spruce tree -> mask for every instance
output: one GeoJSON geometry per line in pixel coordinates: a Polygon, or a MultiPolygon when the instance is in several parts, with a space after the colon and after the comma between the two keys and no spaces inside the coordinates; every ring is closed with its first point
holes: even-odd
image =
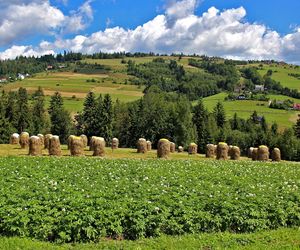
{"type": "Polygon", "coordinates": [[[31,113],[29,108],[28,99],[27,89],[21,87],[18,92],[17,107],[17,114],[18,118],[17,123],[17,129],[19,132],[20,133],[27,130],[30,134],[31,130],[31,113]]]}
{"type": "Polygon", "coordinates": [[[225,124],[226,120],[226,117],[224,108],[222,103],[220,102],[219,101],[214,109],[214,113],[213,111],[217,125],[219,128],[223,128],[225,124]]]}
{"type": "Polygon", "coordinates": [[[103,103],[103,108],[102,119],[103,133],[103,137],[104,137],[106,141],[110,141],[112,137],[112,133],[113,117],[113,104],[111,98],[109,94],[107,94],[104,96],[103,103]]]}
{"type": "Polygon", "coordinates": [[[60,138],[63,143],[67,141],[67,139],[71,132],[72,128],[72,123],[70,115],[64,108],[63,105],[63,100],[61,96],[57,91],[51,98],[49,111],[51,123],[51,132],[52,134],[60,136],[60,138]]]}
{"type": "Polygon", "coordinates": [[[296,123],[294,127],[294,129],[296,137],[300,139],[300,115],[298,115],[298,118],[296,123]]]}
{"type": "Polygon", "coordinates": [[[33,125],[33,132],[34,134],[45,133],[47,129],[47,118],[45,106],[45,99],[43,91],[39,86],[39,88],[33,95],[34,99],[33,104],[33,109],[32,107],[33,113],[32,121],[33,125]]]}
{"type": "Polygon", "coordinates": [[[93,92],[89,92],[87,95],[87,96],[84,103],[84,107],[82,115],[83,129],[84,134],[89,137],[93,136],[97,134],[97,106],[95,96],[93,92]]]}
{"type": "Polygon", "coordinates": [[[209,141],[207,140],[209,139],[207,127],[208,119],[208,112],[205,108],[202,100],[201,98],[198,102],[198,103],[194,108],[193,123],[195,124],[197,133],[197,137],[198,151],[200,152],[204,152],[205,150],[206,145],[209,141]]]}

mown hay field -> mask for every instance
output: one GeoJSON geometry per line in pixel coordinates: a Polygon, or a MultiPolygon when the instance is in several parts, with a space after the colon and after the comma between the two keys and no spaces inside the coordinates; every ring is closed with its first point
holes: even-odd
{"type": "Polygon", "coordinates": [[[143,95],[143,88],[136,85],[125,84],[129,77],[125,74],[120,73],[98,74],[93,75],[72,73],[73,72],[50,72],[46,73],[40,73],[33,77],[27,78],[25,80],[7,84],[2,89],[6,91],[16,91],[21,87],[26,88],[29,93],[32,93],[38,89],[38,87],[42,87],[49,104],[50,96],[53,95],[58,90],[64,99],[64,103],[67,109],[71,112],[76,112],[81,111],[84,99],[89,91],[93,91],[96,94],[110,94],[114,101],[118,99],[123,102],[131,102],[140,99],[143,95]]]}
{"type": "MultiPolygon", "coordinates": [[[[248,119],[253,112],[257,111],[259,116],[264,116],[269,124],[276,122],[279,126],[280,129],[290,128],[293,124],[294,125],[298,117],[299,112],[295,111],[289,111],[276,109],[272,109],[268,107],[268,102],[248,100],[224,101],[224,98],[229,94],[221,93],[216,95],[208,97],[203,99],[204,104],[208,109],[209,111],[213,111],[214,108],[219,100],[224,106],[226,114],[228,119],[233,117],[236,112],[240,118],[248,119]]],[[[284,100],[289,99],[295,101],[296,103],[300,101],[296,99],[279,95],[270,95],[269,97],[272,101],[273,99],[280,100],[284,100]]],[[[198,102],[194,102],[195,105],[198,102]]]]}
{"type": "Polygon", "coordinates": [[[300,92],[300,81],[299,77],[298,79],[288,74],[300,74],[300,67],[291,66],[287,65],[283,66],[269,65],[264,65],[262,70],[259,70],[259,71],[261,75],[265,75],[269,69],[273,71],[271,78],[275,80],[281,82],[282,86],[287,87],[291,89],[296,89],[300,92]]]}
{"type": "Polygon", "coordinates": [[[222,232],[246,233],[267,230],[300,226],[299,196],[300,180],[300,168],[298,163],[268,163],[241,161],[236,162],[230,161],[156,160],[121,159],[109,160],[93,158],[75,158],[65,157],[61,158],[39,157],[1,157],[0,162],[1,175],[0,180],[0,216],[1,220],[0,231],[2,236],[28,237],[46,241],[63,242],[95,242],[104,238],[113,239],[136,239],[169,235],[173,236],[187,234],[222,232]]]}

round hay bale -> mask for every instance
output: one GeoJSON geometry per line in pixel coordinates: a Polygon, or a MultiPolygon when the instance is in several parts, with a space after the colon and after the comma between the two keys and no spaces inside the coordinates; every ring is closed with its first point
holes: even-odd
{"type": "Polygon", "coordinates": [[[279,148],[274,148],[272,152],[272,161],[276,162],[280,162],[281,160],[281,152],[279,148]]]}
{"type": "Polygon", "coordinates": [[[106,143],[104,138],[99,137],[95,137],[93,143],[93,156],[97,156],[104,157],[105,155],[105,149],[106,143]]]}
{"type": "Polygon", "coordinates": [[[137,153],[147,153],[147,143],[146,139],[142,138],[140,138],[137,143],[137,153]]]}
{"type": "Polygon", "coordinates": [[[20,139],[20,135],[17,133],[15,133],[11,135],[10,139],[10,143],[11,145],[15,145],[19,144],[20,139]]]}
{"type": "Polygon", "coordinates": [[[84,148],[86,148],[88,144],[88,139],[86,135],[82,135],[80,136],[83,142],[84,148]]]}
{"type": "Polygon", "coordinates": [[[151,151],[152,149],[152,142],[151,141],[147,141],[147,151],[151,151]]]}
{"type": "Polygon", "coordinates": [[[160,139],[157,146],[157,157],[159,158],[163,158],[167,159],[170,155],[170,141],[167,139],[160,139]]]}
{"type": "Polygon", "coordinates": [[[20,136],[20,138],[19,142],[21,146],[22,149],[26,149],[24,148],[28,147],[29,143],[29,133],[25,132],[22,132],[20,136]]]}
{"type": "Polygon", "coordinates": [[[81,137],[79,137],[73,136],[71,139],[71,143],[70,148],[71,156],[83,156],[84,154],[84,143],[81,137]]]}
{"type": "Polygon", "coordinates": [[[253,148],[251,157],[253,161],[257,161],[258,159],[258,148],[253,148]]]}
{"type": "Polygon", "coordinates": [[[188,148],[188,152],[190,155],[195,154],[197,154],[198,147],[197,144],[193,143],[191,143],[188,148]]]}
{"type": "Polygon", "coordinates": [[[118,138],[113,138],[112,141],[111,147],[114,151],[114,149],[118,149],[119,147],[119,142],[118,138]]]}
{"type": "Polygon", "coordinates": [[[206,147],[206,158],[215,158],[216,152],[215,148],[216,148],[214,144],[207,144],[206,147]]]}
{"type": "Polygon", "coordinates": [[[44,148],[44,136],[45,135],[41,134],[36,135],[39,137],[42,149],[44,148]]]}
{"type": "Polygon", "coordinates": [[[216,159],[219,160],[227,160],[228,158],[229,147],[228,146],[225,142],[220,142],[217,146],[217,152],[216,159]]]}
{"type": "Polygon", "coordinates": [[[174,142],[171,142],[170,145],[170,151],[171,153],[175,153],[176,151],[176,146],[174,142]]]}
{"type": "Polygon", "coordinates": [[[50,138],[54,135],[50,134],[46,134],[44,138],[44,147],[45,149],[49,149],[49,146],[50,138]]]}
{"type": "Polygon", "coordinates": [[[178,149],[178,153],[180,153],[184,152],[184,148],[181,146],[179,146],[178,149]]]}
{"type": "Polygon", "coordinates": [[[236,146],[233,146],[230,151],[230,154],[231,160],[240,160],[240,154],[241,156],[240,148],[236,146]]]}
{"type": "Polygon", "coordinates": [[[268,161],[269,159],[269,148],[266,146],[263,145],[259,147],[258,150],[258,161],[268,161]]]}
{"type": "Polygon", "coordinates": [[[42,155],[42,149],[40,141],[40,138],[36,136],[32,136],[31,138],[30,136],[29,143],[29,155],[32,156],[38,156],[42,155]]]}
{"type": "Polygon", "coordinates": [[[248,158],[252,159],[250,158],[252,158],[253,149],[255,148],[251,147],[248,149],[248,158]]]}
{"type": "Polygon", "coordinates": [[[61,146],[59,136],[52,136],[49,141],[49,155],[52,156],[61,156],[62,154],[61,150],[61,146]]]}

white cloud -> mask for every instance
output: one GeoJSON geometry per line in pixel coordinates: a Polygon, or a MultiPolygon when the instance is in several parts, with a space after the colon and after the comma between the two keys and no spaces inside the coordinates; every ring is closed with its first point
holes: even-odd
{"type": "Polygon", "coordinates": [[[20,5],[10,5],[6,8],[0,11],[0,45],[6,45],[11,43],[17,40],[21,40],[25,37],[33,35],[37,33],[48,33],[59,27],[64,19],[63,13],[59,10],[52,6],[51,7],[47,1],[43,3],[31,3],[27,5],[24,4],[20,5]]]}
{"type": "Polygon", "coordinates": [[[86,1],[77,11],[73,11],[69,16],[63,14],[63,12],[56,7],[52,6],[48,0],[20,0],[4,1],[0,0],[0,7],[2,7],[0,11],[0,46],[6,46],[20,41],[26,38],[41,34],[45,35],[56,35],[62,33],[76,33],[85,29],[93,18],[93,12],[90,4],[90,0],[86,1]]]}
{"type": "MultiPolygon", "coordinates": [[[[243,7],[221,11],[212,7],[200,16],[194,15],[198,0],[181,0],[168,5],[163,15],[159,15],[148,22],[133,29],[125,29],[121,27],[106,28],[105,30],[96,32],[88,36],[78,35],[72,39],[64,39],[60,37],[53,43],[48,43],[43,47],[46,43],[40,45],[40,50],[71,50],[76,52],[91,53],[102,51],[105,52],[126,51],[135,52],[146,52],[167,53],[204,54],[212,56],[220,56],[228,58],[251,59],[267,59],[288,60],[294,62],[300,62],[300,28],[291,34],[284,36],[280,36],[278,32],[271,30],[263,24],[251,23],[245,21],[246,11],[243,7]]],[[[88,17],[93,16],[89,1],[73,15],[81,13],[88,17]]],[[[77,20],[79,24],[82,22],[77,20]]]]}
{"type": "Polygon", "coordinates": [[[12,47],[8,49],[3,52],[0,52],[0,59],[2,60],[9,59],[13,59],[20,55],[29,57],[30,56],[40,56],[48,54],[52,54],[56,53],[52,50],[44,50],[41,48],[34,48],[31,46],[12,46],[12,47]]]}
{"type": "Polygon", "coordinates": [[[76,33],[85,29],[90,23],[93,19],[93,10],[91,6],[91,0],[87,0],[83,5],[79,7],[77,11],[71,13],[71,15],[65,18],[65,24],[62,32],[65,33],[76,33]]]}

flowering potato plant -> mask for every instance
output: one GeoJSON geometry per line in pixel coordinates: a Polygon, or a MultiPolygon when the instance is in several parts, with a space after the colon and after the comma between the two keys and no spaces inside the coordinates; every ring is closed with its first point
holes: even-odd
{"type": "Polygon", "coordinates": [[[5,236],[21,236],[57,242],[80,242],[97,241],[104,237],[133,239],[159,236],[160,234],[177,235],[188,233],[229,231],[234,232],[251,232],[264,229],[274,229],[280,227],[300,226],[300,165],[292,163],[272,163],[220,161],[148,160],[107,160],[91,158],[40,158],[10,157],[0,159],[0,235],[5,236]]]}

